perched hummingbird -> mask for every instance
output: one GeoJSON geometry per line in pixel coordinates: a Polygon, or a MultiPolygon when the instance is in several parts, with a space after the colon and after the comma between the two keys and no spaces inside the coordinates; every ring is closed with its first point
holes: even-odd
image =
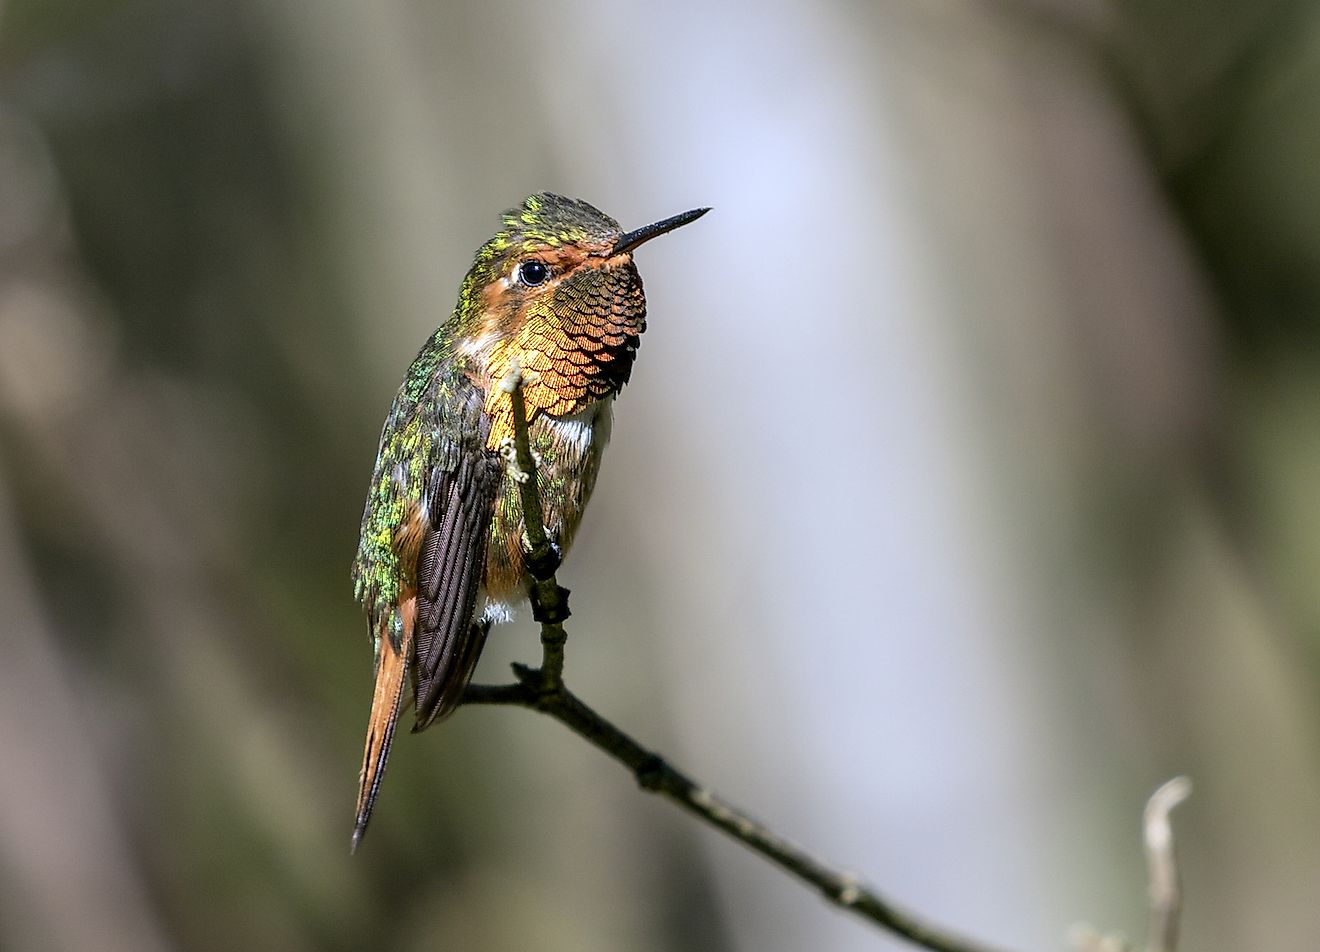
{"type": "Polygon", "coordinates": [[[384,772],[398,717],[410,699],[416,705],[415,733],[456,709],[493,623],[507,620],[529,589],[521,508],[513,480],[505,480],[502,448],[513,436],[511,401],[498,385],[515,366],[520,369],[548,536],[564,554],[574,538],[610,435],[613,399],[628,380],[645,321],[645,297],[632,254],[641,243],[698,219],[708,208],[695,209],[625,234],[611,217],[581,201],[541,192],[503,215],[502,228],[477,251],[452,315],[428,340],[409,369],[385,422],[362,520],[360,541],[352,572],[355,593],[367,613],[375,661],[375,686],[360,778],[353,849],[365,832],[384,772]]]}

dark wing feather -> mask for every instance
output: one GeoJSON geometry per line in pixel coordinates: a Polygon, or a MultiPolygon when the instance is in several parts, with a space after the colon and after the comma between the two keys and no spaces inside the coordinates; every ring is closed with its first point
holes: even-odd
{"type": "Polygon", "coordinates": [[[476,665],[489,626],[474,623],[478,592],[485,572],[489,533],[495,502],[504,470],[499,455],[483,451],[461,455],[454,470],[436,472],[428,491],[429,524],[422,541],[417,564],[416,693],[416,732],[450,713],[456,707],[476,665]]]}

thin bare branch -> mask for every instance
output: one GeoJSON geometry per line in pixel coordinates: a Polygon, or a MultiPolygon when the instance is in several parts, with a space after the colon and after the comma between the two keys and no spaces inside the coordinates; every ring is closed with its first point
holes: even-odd
{"type": "Polygon", "coordinates": [[[719,829],[821,893],[827,900],[921,947],[938,952],[999,952],[991,946],[955,935],[886,900],[854,876],[825,864],[683,773],[592,710],[565,686],[562,679],[568,592],[556,583],[558,556],[546,537],[523,395],[521,373],[515,368],[500,385],[511,397],[514,425],[514,459],[530,549],[528,563],[534,581],[531,592],[534,616],[542,623],[543,665],[538,669],[514,664],[515,684],[468,686],[463,703],[514,705],[536,710],[555,719],[627,767],[643,789],[661,795],[698,818],[719,829]]]}
{"type": "Polygon", "coordinates": [[[649,750],[586,705],[563,685],[549,691],[540,687],[542,672],[516,665],[519,683],[510,685],[470,685],[464,704],[505,704],[531,708],[552,717],[627,767],[644,790],[657,793],[709,824],[721,830],[787,872],[816,889],[829,901],[921,947],[939,952],[999,952],[993,947],[953,934],[888,901],[855,876],[833,868],[801,849],[669,764],[663,757],[649,750]]]}

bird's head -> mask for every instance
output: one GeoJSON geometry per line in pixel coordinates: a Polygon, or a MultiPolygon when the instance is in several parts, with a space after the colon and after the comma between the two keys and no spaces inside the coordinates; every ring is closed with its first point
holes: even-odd
{"type": "Polygon", "coordinates": [[[646,306],[642,283],[632,256],[642,243],[697,219],[709,209],[696,209],[625,234],[615,221],[588,203],[546,192],[533,195],[503,215],[501,229],[479,249],[461,289],[458,310],[460,348],[471,360],[488,393],[488,411],[496,397],[490,384],[503,378],[516,362],[527,378],[526,395],[530,414],[570,415],[621,389],[628,379],[641,333],[645,330],[646,306]]]}

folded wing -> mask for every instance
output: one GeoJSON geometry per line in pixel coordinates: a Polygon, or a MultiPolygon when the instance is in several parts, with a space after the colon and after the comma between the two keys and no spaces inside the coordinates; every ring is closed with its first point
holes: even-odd
{"type": "Polygon", "coordinates": [[[476,620],[477,601],[485,570],[491,521],[503,471],[499,455],[483,451],[462,456],[453,470],[435,473],[427,494],[429,523],[423,535],[416,569],[417,599],[415,642],[416,732],[454,711],[474,670],[489,626],[476,620]]]}

